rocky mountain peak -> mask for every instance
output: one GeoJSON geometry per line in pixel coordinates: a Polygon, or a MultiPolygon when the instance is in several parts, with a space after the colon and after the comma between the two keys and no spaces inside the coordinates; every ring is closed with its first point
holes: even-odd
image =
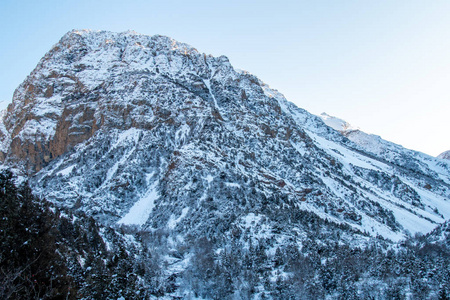
{"type": "Polygon", "coordinates": [[[437,158],[450,160],[450,150],[448,151],[446,151],[438,155],[437,158]]]}
{"type": "MultiPolygon", "coordinates": [[[[136,103],[145,100],[145,88],[144,81],[155,80],[176,82],[182,80],[192,81],[190,85],[199,92],[207,86],[214,70],[216,77],[220,76],[221,71],[227,72],[232,69],[226,57],[215,58],[200,54],[196,49],[163,36],[144,36],[133,32],[117,33],[85,30],[79,31],[75,30],[66,34],[44,57],[30,75],[15,92],[12,103],[4,120],[5,127],[10,134],[11,146],[5,156],[14,161],[27,161],[26,172],[32,174],[39,170],[49,162],[90,137],[105,124],[109,126],[125,128],[150,126],[147,121],[152,117],[146,113],[145,103],[136,103]],[[133,91],[133,96],[127,95],[128,91],[133,91]]],[[[168,112],[163,110],[158,112],[164,114],[168,112]]]]}

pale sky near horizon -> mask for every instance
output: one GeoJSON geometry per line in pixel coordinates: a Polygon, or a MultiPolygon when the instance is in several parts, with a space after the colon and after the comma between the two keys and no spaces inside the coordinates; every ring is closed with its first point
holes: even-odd
{"type": "Polygon", "coordinates": [[[162,34],[192,45],[200,51],[216,56],[226,55],[235,68],[247,70],[283,94],[298,106],[316,114],[324,112],[343,119],[367,132],[379,135],[385,139],[434,156],[450,148],[450,1],[437,0],[433,1],[403,0],[351,1],[320,0],[312,1],[194,1],[173,1],[57,0],[32,1],[28,0],[0,0],[0,101],[10,102],[14,90],[34,68],[42,56],[67,32],[73,29],[109,30],[119,32],[131,29],[146,35],[162,34]]]}

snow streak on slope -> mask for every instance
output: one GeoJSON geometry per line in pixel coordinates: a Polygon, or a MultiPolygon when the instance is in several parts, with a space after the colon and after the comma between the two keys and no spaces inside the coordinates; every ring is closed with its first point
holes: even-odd
{"type": "Polygon", "coordinates": [[[117,224],[134,225],[142,225],[146,223],[151,213],[155,206],[155,200],[159,198],[159,195],[157,191],[158,182],[155,182],[149,189],[146,194],[135,203],[131,208],[128,213],[119,220],[117,224]]]}

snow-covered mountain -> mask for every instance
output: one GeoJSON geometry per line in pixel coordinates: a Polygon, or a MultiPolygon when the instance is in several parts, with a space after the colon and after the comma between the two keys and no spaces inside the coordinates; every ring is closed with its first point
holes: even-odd
{"type": "MultiPolygon", "coordinates": [[[[238,228],[253,230],[258,235],[280,237],[275,228],[281,225],[274,215],[306,211],[334,224],[344,224],[359,233],[347,236],[351,240],[380,235],[392,240],[398,240],[416,232],[426,233],[450,217],[450,164],[388,142],[357,130],[345,130],[344,136],[327,126],[322,120],[289,102],[278,92],[248,73],[234,69],[225,56],[214,57],[200,53],[196,49],[163,36],[145,36],[133,32],[115,33],[100,31],[71,31],[45,55],[36,68],[17,89],[2,123],[2,151],[4,163],[29,176],[31,184],[38,193],[61,206],[84,211],[106,224],[138,225],[153,230],[164,228],[184,234],[193,230],[204,232],[221,227],[226,232],[238,228]]],[[[283,223],[283,232],[301,232],[302,224],[283,223]]]]}
{"type": "MultiPolygon", "coordinates": [[[[120,268],[123,278],[132,273],[136,281],[123,280],[124,288],[133,293],[135,284],[142,287],[141,292],[154,297],[252,298],[259,299],[267,292],[273,298],[297,297],[323,299],[325,295],[348,298],[377,296],[382,289],[383,299],[389,299],[393,287],[417,286],[407,282],[417,271],[405,262],[410,252],[398,259],[383,253],[396,242],[416,233],[427,233],[443,223],[428,239],[432,240],[446,228],[450,213],[450,163],[391,143],[348,126],[347,122],[325,115],[315,116],[289,102],[278,92],[251,74],[234,69],[225,56],[215,57],[198,52],[195,48],[163,36],[146,36],[132,32],[118,33],[84,30],[69,32],[50,50],[16,91],[0,125],[0,157],[5,167],[28,179],[34,191],[60,208],[72,222],[88,223],[95,227],[85,216],[92,216],[103,226],[98,231],[105,245],[91,248],[99,257],[82,257],[87,250],[77,250],[79,254],[71,260],[81,274],[94,274],[83,282],[85,291],[102,290],[101,285],[89,285],[97,270],[120,268]],[[105,251],[118,254],[105,263],[105,251]],[[120,257],[131,257],[124,264],[120,265],[120,257]],[[384,282],[385,278],[395,278],[395,284],[384,282]],[[393,265],[398,266],[394,274],[389,275],[393,265]]],[[[424,284],[432,291],[441,282],[439,278],[428,278],[424,284]]],[[[415,295],[432,295],[423,289],[410,292],[415,295]]],[[[114,297],[119,298],[121,289],[115,287],[114,297]]],[[[71,237],[76,238],[76,230],[69,231],[71,237]]]]}
{"type": "Polygon", "coordinates": [[[450,160],[450,150],[446,151],[438,155],[437,157],[441,159],[445,159],[450,160]]]}

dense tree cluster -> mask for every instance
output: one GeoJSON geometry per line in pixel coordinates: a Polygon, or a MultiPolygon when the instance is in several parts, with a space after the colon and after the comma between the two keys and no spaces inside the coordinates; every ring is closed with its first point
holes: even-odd
{"type": "Polygon", "coordinates": [[[46,201],[35,197],[26,182],[17,187],[14,177],[10,171],[4,170],[0,172],[0,299],[105,299],[109,297],[116,299],[122,296],[128,299],[136,298],[136,288],[137,278],[132,269],[136,263],[131,257],[128,251],[133,251],[131,246],[127,251],[122,238],[112,229],[105,230],[104,236],[112,241],[108,251],[103,239],[100,235],[99,228],[94,220],[84,215],[75,216],[69,213],[60,213],[46,201]]]}
{"type": "Polygon", "coordinates": [[[26,184],[22,184],[18,187],[14,184],[12,172],[4,171],[0,173],[0,298],[5,299],[57,299],[74,298],[74,284],[72,278],[67,275],[67,267],[63,258],[59,253],[61,248],[58,241],[58,232],[56,228],[57,218],[46,203],[35,198],[26,184]]]}
{"type": "Polygon", "coordinates": [[[215,241],[202,239],[196,241],[191,262],[180,283],[180,287],[188,287],[186,293],[209,299],[231,299],[237,296],[241,300],[255,297],[279,299],[324,299],[329,296],[333,299],[447,299],[450,280],[450,258],[448,249],[435,244],[418,242],[423,236],[411,240],[394,250],[379,246],[375,243],[364,249],[351,248],[336,241],[327,244],[312,242],[304,243],[302,248],[296,242],[277,246],[275,252],[269,251],[271,242],[261,238],[258,243],[250,243],[250,246],[236,242],[230,243],[219,252],[214,247],[215,241]]]}

